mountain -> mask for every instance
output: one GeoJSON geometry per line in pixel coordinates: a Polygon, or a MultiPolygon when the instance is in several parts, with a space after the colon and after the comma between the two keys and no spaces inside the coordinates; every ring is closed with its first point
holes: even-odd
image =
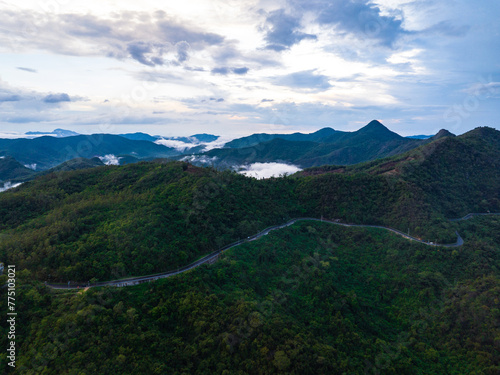
{"type": "Polygon", "coordinates": [[[138,159],[142,159],[174,156],[180,154],[174,149],[170,148],[147,141],[135,140],[131,140],[117,135],[101,134],[83,135],[61,138],[47,136],[39,137],[32,139],[0,139],[0,154],[11,156],[23,164],[36,164],[38,170],[45,170],[56,166],[64,162],[75,158],[82,157],[89,158],[108,155],[130,155],[138,159]]]}
{"type": "Polygon", "coordinates": [[[154,142],[160,138],[159,136],[152,136],[148,134],[140,132],[138,132],[134,133],[121,134],[119,135],[123,137],[132,140],[137,140],[154,142]]]}
{"type": "Polygon", "coordinates": [[[414,135],[412,136],[408,136],[405,138],[416,139],[427,139],[432,137],[434,135],[414,135]]]}
{"type": "Polygon", "coordinates": [[[34,131],[26,132],[25,134],[30,136],[35,135],[53,135],[57,137],[65,137],[76,136],[80,134],[73,131],[58,128],[51,132],[44,132],[34,131]]]}
{"type": "MultiPolygon", "coordinates": [[[[151,163],[138,163],[120,167],[97,168],[61,173],[58,178],[52,173],[22,186],[18,192],[2,194],[0,198],[0,230],[19,226],[19,235],[27,241],[13,237],[27,252],[31,252],[28,239],[33,225],[38,228],[41,222],[48,223],[39,233],[39,239],[57,230],[57,219],[51,225],[46,220],[61,209],[70,212],[86,206],[85,213],[72,217],[65,230],[77,233],[81,220],[93,223],[88,229],[93,236],[66,236],[60,231],[61,243],[46,250],[44,261],[36,266],[39,277],[45,277],[47,272],[60,279],[68,277],[79,281],[89,276],[90,269],[101,279],[110,278],[114,264],[118,261],[113,258],[97,267],[87,268],[86,263],[99,260],[109,248],[109,233],[102,231],[102,224],[117,231],[113,249],[121,254],[125,276],[179,266],[213,250],[223,243],[228,243],[256,232],[260,228],[282,222],[288,218],[300,216],[339,218],[348,222],[385,225],[405,231],[409,228],[415,235],[437,237],[441,242],[454,241],[455,235],[444,218],[462,216],[470,212],[500,212],[500,131],[480,128],[458,137],[445,137],[398,156],[347,167],[322,167],[305,171],[293,177],[258,181],[229,171],[218,172],[208,168],[199,168],[186,163],[161,160],[151,163]],[[80,266],[69,269],[57,254],[65,248],[81,248],[81,255],[74,259],[80,266]],[[147,244],[141,253],[139,263],[133,250],[136,243],[147,244]],[[13,202],[24,201],[18,208],[13,202]],[[30,210],[25,212],[24,205],[29,205],[30,210]],[[144,228],[136,232],[132,228],[144,228]]],[[[22,265],[24,256],[2,253],[12,262],[22,265]]],[[[296,143],[275,138],[272,143],[296,143]]],[[[299,151],[287,148],[291,154],[299,151]]],[[[5,242],[4,250],[10,246],[5,242]]]]}
{"type": "Polygon", "coordinates": [[[337,173],[355,175],[362,173],[367,173],[371,175],[390,176],[416,187],[426,196],[426,201],[441,212],[447,217],[460,217],[468,212],[500,212],[500,132],[492,128],[482,127],[473,130],[457,137],[446,131],[441,131],[426,144],[407,152],[396,156],[372,161],[354,166],[342,167],[322,167],[309,169],[301,172],[305,175],[316,175],[326,173],[337,173]]]}
{"type": "Polygon", "coordinates": [[[455,135],[450,132],[449,131],[445,129],[441,129],[438,133],[430,138],[431,142],[432,141],[442,138],[447,137],[455,137],[455,135]]]}
{"type": "MultiPolygon", "coordinates": [[[[16,314],[24,321],[16,326],[16,368],[13,373],[167,374],[382,374],[495,374],[499,371],[500,353],[498,349],[500,274],[500,217],[478,217],[464,222],[449,222],[446,215],[498,209],[500,132],[489,128],[479,128],[458,137],[445,136],[399,155],[352,166],[317,167],[289,177],[258,180],[231,172],[196,167],[187,163],[158,161],[47,174],[0,195],[0,261],[16,267],[16,314]],[[446,248],[414,242],[378,228],[346,227],[323,222],[304,221],[270,232],[262,237],[224,251],[214,264],[202,266],[171,277],[124,288],[108,287],[61,291],[47,288],[43,281],[99,281],[174,270],[230,243],[298,216],[336,219],[346,223],[386,225],[438,243],[455,242],[457,230],[464,239],[463,246],[446,248]]],[[[9,323],[0,320],[0,345],[8,348],[9,323]]],[[[6,368],[8,352],[0,354],[0,368],[6,368]]],[[[8,304],[0,304],[0,314],[7,316],[8,304]]],[[[7,298],[8,288],[0,288],[0,298],[7,298]]]]}
{"type": "Polygon", "coordinates": [[[327,128],[311,134],[275,135],[257,135],[230,142],[222,149],[214,149],[203,154],[212,158],[217,157],[216,162],[219,166],[227,167],[258,162],[274,162],[278,161],[295,164],[301,167],[307,167],[331,164],[340,165],[354,164],[401,153],[424,144],[431,140],[419,140],[404,138],[391,131],[378,121],[374,120],[356,132],[342,132],[327,128]],[[253,145],[249,147],[234,148],[242,145],[253,145]]]}
{"type": "Polygon", "coordinates": [[[313,133],[307,134],[300,133],[286,134],[267,134],[263,133],[257,134],[233,140],[225,144],[224,148],[240,148],[251,147],[261,143],[270,141],[277,138],[286,140],[291,141],[320,141],[324,138],[331,136],[338,132],[330,128],[323,128],[313,133]]]}
{"type": "Polygon", "coordinates": [[[176,139],[181,140],[182,140],[187,143],[188,143],[194,139],[201,143],[201,142],[206,143],[208,143],[216,141],[219,137],[211,134],[201,133],[203,134],[196,134],[186,138],[181,137],[176,139]]]}
{"type": "Polygon", "coordinates": [[[0,183],[9,181],[18,182],[26,180],[35,175],[35,171],[31,169],[26,167],[10,156],[0,158],[0,183]]]}
{"type": "Polygon", "coordinates": [[[91,159],[81,158],[77,158],[66,161],[55,167],[48,170],[42,173],[47,173],[67,171],[81,170],[84,169],[93,168],[106,165],[97,157],[91,159]]]}

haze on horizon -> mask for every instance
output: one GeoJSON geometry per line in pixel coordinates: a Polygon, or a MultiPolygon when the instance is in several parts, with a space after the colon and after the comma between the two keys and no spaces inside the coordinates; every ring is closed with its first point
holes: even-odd
{"type": "Polygon", "coordinates": [[[51,131],[56,128],[69,129],[83,134],[141,132],[166,136],[184,136],[201,133],[235,136],[261,132],[310,132],[326,127],[347,131],[357,130],[375,118],[400,135],[434,134],[443,127],[458,135],[478,126],[500,127],[498,123],[500,91],[499,1],[490,0],[474,3],[463,0],[423,1],[369,0],[255,0],[251,1],[189,0],[181,3],[152,1],[88,1],[83,4],[60,0],[40,1],[26,0],[22,2],[0,1],[0,132],[51,131]]]}

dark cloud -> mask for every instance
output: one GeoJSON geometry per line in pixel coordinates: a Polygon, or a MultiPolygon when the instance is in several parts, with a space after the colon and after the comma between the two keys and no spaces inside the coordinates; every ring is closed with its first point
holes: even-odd
{"type": "Polygon", "coordinates": [[[224,99],[222,98],[216,98],[212,97],[208,99],[211,101],[220,102],[224,102],[224,99]]]}
{"type": "Polygon", "coordinates": [[[298,30],[301,28],[300,18],[286,14],[284,10],[282,9],[270,12],[266,20],[266,25],[267,29],[265,39],[267,43],[265,48],[280,52],[287,49],[305,39],[318,39],[315,35],[304,33],[298,30]]]}
{"type": "Polygon", "coordinates": [[[168,63],[179,64],[185,62],[189,59],[189,50],[199,51],[215,45],[220,45],[226,40],[222,36],[212,33],[205,32],[198,27],[174,18],[168,17],[165,13],[125,12],[113,13],[108,19],[89,14],[84,15],[74,14],[47,15],[30,11],[9,11],[5,10],[0,12],[3,24],[0,30],[0,41],[1,45],[16,47],[22,46],[49,51],[60,54],[80,56],[92,56],[99,55],[122,60],[127,58],[131,58],[144,65],[151,66],[163,65],[168,63]],[[22,25],[36,25],[36,32],[27,32],[22,25]],[[17,39],[15,45],[12,44],[12,35],[20,35],[25,37],[17,39]]]}
{"type": "Polygon", "coordinates": [[[37,70],[29,68],[23,67],[17,67],[18,70],[22,70],[27,72],[36,73],[37,73],[37,70]]]}
{"type": "Polygon", "coordinates": [[[328,89],[332,87],[329,82],[329,77],[319,74],[315,74],[315,70],[307,70],[309,71],[304,71],[293,73],[275,78],[272,80],[274,84],[282,86],[287,86],[293,88],[314,90],[317,91],[323,91],[328,89]]]}
{"type": "Polygon", "coordinates": [[[244,67],[240,68],[232,68],[232,72],[235,74],[240,75],[244,75],[248,73],[249,69],[250,68],[244,67]]]}
{"type": "Polygon", "coordinates": [[[249,69],[250,68],[244,67],[238,68],[220,67],[216,67],[218,68],[213,68],[211,71],[212,74],[227,75],[230,73],[233,73],[239,75],[244,75],[248,73],[249,69]]]}
{"type": "Polygon", "coordinates": [[[52,104],[55,103],[66,102],[70,102],[71,100],[70,96],[68,94],[64,93],[61,93],[57,94],[50,94],[46,96],[42,99],[44,101],[43,102],[52,104]]]}
{"type": "Polygon", "coordinates": [[[182,41],[178,43],[177,42],[176,48],[177,46],[177,60],[180,62],[184,62],[188,60],[189,56],[190,45],[186,41],[182,41]]]}
{"type": "Polygon", "coordinates": [[[165,62],[162,57],[163,53],[161,46],[155,46],[155,45],[143,42],[135,42],[128,45],[128,51],[131,57],[141,63],[145,65],[150,66],[163,65],[165,62]]]}
{"type": "Polygon", "coordinates": [[[161,36],[171,43],[177,43],[183,41],[196,46],[216,45],[220,44],[224,41],[224,37],[213,33],[207,33],[191,28],[184,24],[179,24],[173,20],[159,22],[157,26],[161,33],[161,36]]]}
{"type": "Polygon", "coordinates": [[[262,99],[261,101],[262,103],[267,102],[272,102],[275,100],[273,99],[262,99]]]}
{"type": "Polygon", "coordinates": [[[22,99],[21,95],[9,94],[4,95],[0,94],[0,102],[14,102],[21,101],[22,99]]]}
{"type": "Polygon", "coordinates": [[[218,68],[213,68],[211,71],[212,74],[226,75],[229,74],[230,70],[229,68],[225,67],[216,67],[218,68]]]}
{"type": "Polygon", "coordinates": [[[291,0],[297,13],[302,14],[308,11],[317,14],[316,22],[323,25],[335,25],[339,31],[345,32],[356,36],[356,38],[374,40],[383,45],[391,48],[400,36],[408,33],[402,26],[402,15],[394,16],[390,16],[382,15],[380,8],[374,5],[371,0],[352,0],[348,1],[340,0],[291,0]]]}

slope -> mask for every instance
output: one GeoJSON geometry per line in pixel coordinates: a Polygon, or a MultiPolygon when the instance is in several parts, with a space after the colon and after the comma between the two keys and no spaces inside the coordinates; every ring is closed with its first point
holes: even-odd
{"type": "MultiPolygon", "coordinates": [[[[310,223],[294,226],[228,252],[216,263],[176,277],[134,287],[93,289],[85,292],[58,294],[33,281],[29,271],[19,272],[17,310],[24,323],[17,326],[18,366],[12,373],[167,374],[301,374],[445,374],[455,375],[467,373],[495,374],[499,370],[500,352],[494,340],[500,333],[498,325],[500,252],[492,250],[500,247],[500,220],[469,221],[463,231],[468,244],[461,250],[428,249],[374,230],[343,230],[320,223],[310,223]]],[[[5,318],[1,323],[0,344],[7,347],[8,324],[5,318]]],[[[7,366],[6,351],[0,353],[0,364],[7,366]]],[[[3,303],[0,312],[7,313],[3,303]]]]}
{"type": "Polygon", "coordinates": [[[119,155],[132,155],[140,159],[145,158],[167,157],[179,154],[174,149],[159,145],[148,141],[130,140],[116,135],[102,134],[97,134],[93,135],[83,135],[59,138],[47,136],[31,139],[4,139],[0,140],[0,154],[11,156],[23,164],[32,164],[36,163],[38,169],[43,170],[56,166],[66,161],[79,157],[91,158],[97,156],[104,156],[108,154],[119,155]]]}
{"type": "Polygon", "coordinates": [[[379,122],[375,120],[364,127],[354,132],[346,132],[334,131],[328,128],[309,135],[257,135],[230,142],[222,149],[214,149],[204,154],[211,158],[216,157],[215,163],[224,167],[260,162],[268,162],[283,161],[305,167],[333,164],[342,165],[353,164],[397,154],[404,152],[430,141],[404,138],[386,128],[379,122]]]}
{"type": "Polygon", "coordinates": [[[35,172],[31,169],[26,167],[15,160],[14,158],[8,156],[6,157],[0,158],[0,182],[12,181],[17,182],[23,181],[35,175],[35,172]]]}

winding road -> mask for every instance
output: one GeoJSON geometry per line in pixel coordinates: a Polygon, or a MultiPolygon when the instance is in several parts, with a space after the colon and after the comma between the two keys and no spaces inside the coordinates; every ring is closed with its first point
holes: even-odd
{"type": "MultiPolygon", "coordinates": [[[[464,241],[456,231],[457,241],[452,244],[438,244],[424,241],[392,228],[382,226],[372,225],[348,224],[330,220],[313,218],[295,218],[282,225],[269,227],[258,233],[243,240],[237,241],[209,254],[202,258],[188,265],[178,269],[157,274],[135,277],[121,279],[104,282],[90,283],[73,283],[69,282],[65,284],[59,283],[49,283],[45,282],[45,285],[54,289],[75,289],[91,287],[112,286],[119,287],[130,286],[152,281],[173,276],[190,270],[206,263],[214,263],[223,252],[247,242],[256,240],[266,235],[271,231],[284,228],[290,226],[299,221],[311,221],[324,222],[345,227],[378,228],[390,231],[404,238],[430,246],[449,247],[458,247],[463,245],[464,241]]],[[[475,216],[496,215],[500,215],[500,213],[471,213],[461,218],[454,219],[449,220],[455,222],[469,219],[475,216]]]]}

